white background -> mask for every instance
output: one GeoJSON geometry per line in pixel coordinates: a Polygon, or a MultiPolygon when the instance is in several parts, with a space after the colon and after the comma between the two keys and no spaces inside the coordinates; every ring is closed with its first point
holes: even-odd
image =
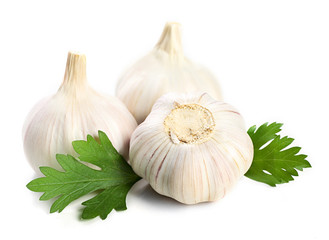
{"type": "Polygon", "coordinates": [[[0,197],[1,239],[140,239],[329,239],[328,227],[329,221],[328,173],[329,169],[328,147],[329,101],[328,93],[329,69],[329,1],[280,0],[201,1],[80,1],[30,1],[0,1],[0,63],[1,145],[0,197]],[[293,182],[273,188],[243,177],[234,189],[223,199],[218,202],[187,206],[158,195],[142,181],[135,185],[127,199],[128,210],[123,212],[112,212],[104,222],[99,218],[89,221],[79,221],[81,199],[69,206],[60,214],[48,214],[51,202],[39,202],[39,193],[32,193],[24,186],[37,176],[30,167],[25,159],[22,146],[21,131],[25,117],[34,104],[43,97],[55,93],[63,78],[66,59],[68,50],[76,50],[87,54],[87,71],[89,82],[94,88],[113,95],[115,84],[120,75],[129,65],[152,49],[159,37],[166,21],[177,21],[182,24],[184,51],[189,58],[206,66],[218,77],[223,90],[225,100],[238,108],[244,117],[247,126],[276,121],[284,123],[283,133],[296,139],[294,144],[303,147],[302,152],[309,155],[308,159],[313,167],[302,172],[293,182]]]}

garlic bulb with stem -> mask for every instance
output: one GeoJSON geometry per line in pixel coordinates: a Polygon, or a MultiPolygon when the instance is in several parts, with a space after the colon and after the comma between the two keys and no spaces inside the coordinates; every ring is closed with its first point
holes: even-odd
{"type": "Polygon", "coordinates": [[[101,94],[92,89],[87,82],[86,73],[86,59],[85,55],[74,52],[69,52],[68,55],[64,79],[57,93],[40,101],[30,112],[25,122],[23,129],[23,137],[25,154],[32,166],[36,171],[41,166],[50,166],[59,169],[61,168],[56,160],[56,154],[61,153],[75,156],[76,154],[72,146],[72,141],[77,140],[85,139],[88,134],[97,137],[98,130],[104,131],[108,136],[119,153],[128,159],[129,143],[130,137],[137,125],[135,120],[126,107],[118,98],[101,94]]]}
{"type": "Polygon", "coordinates": [[[150,112],[155,101],[164,94],[170,92],[184,93],[186,92],[203,91],[207,92],[218,100],[222,99],[221,91],[218,82],[210,72],[205,68],[192,62],[184,56],[181,41],[181,27],[179,23],[169,22],[165,26],[159,41],[150,53],[138,61],[122,75],[118,82],[116,90],[116,96],[122,100],[136,119],[138,123],[142,122],[150,112]]]}
{"type": "Polygon", "coordinates": [[[130,145],[130,160],[133,170],[140,176],[148,181],[153,189],[163,195],[173,198],[182,203],[191,204],[208,201],[213,201],[224,197],[226,193],[237,181],[240,177],[244,175],[251,165],[253,157],[253,144],[245,129],[243,119],[236,109],[226,103],[215,100],[206,93],[200,94],[180,94],[170,93],[163,96],[155,103],[151,112],[144,122],[138,126],[132,135],[130,145]]]}

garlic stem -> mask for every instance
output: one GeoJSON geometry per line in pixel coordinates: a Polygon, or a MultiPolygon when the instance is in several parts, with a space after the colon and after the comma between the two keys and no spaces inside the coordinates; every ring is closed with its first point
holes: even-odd
{"type": "Polygon", "coordinates": [[[83,88],[87,87],[86,68],[86,56],[83,54],[76,52],[71,52],[71,50],[68,54],[65,72],[64,79],[61,86],[60,87],[59,91],[70,92],[74,91],[76,93],[83,88]]]}
{"type": "Polygon", "coordinates": [[[158,42],[155,47],[156,48],[164,51],[168,53],[169,55],[174,56],[183,56],[183,51],[181,39],[181,26],[179,23],[173,22],[167,22],[165,26],[161,36],[158,42]]]}

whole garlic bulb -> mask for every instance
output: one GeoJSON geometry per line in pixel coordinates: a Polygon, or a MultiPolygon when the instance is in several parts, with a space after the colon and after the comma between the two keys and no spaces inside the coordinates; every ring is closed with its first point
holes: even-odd
{"type": "Polygon", "coordinates": [[[26,156],[34,169],[36,170],[41,166],[50,166],[59,169],[60,166],[56,160],[56,153],[76,155],[72,146],[72,141],[86,139],[87,134],[97,137],[98,130],[103,130],[107,135],[118,152],[128,158],[130,136],[137,126],[136,121],[122,102],[117,98],[100,94],[95,91],[88,85],[86,77],[86,59],[85,55],[77,53],[69,52],[67,62],[65,74],[63,82],[56,94],[40,101],[30,112],[24,124],[23,133],[24,148],[26,156]]]}
{"type": "Polygon", "coordinates": [[[151,112],[144,122],[138,126],[132,135],[130,145],[130,160],[133,170],[140,176],[148,181],[154,190],[163,195],[168,196],[186,204],[193,204],[206,201],[213,201],[224,197],[226,193],[249,168],[253,158],[253,144],[245,129],[243,119],[236,109],[226,103],[214,100],[207,93],[199,94],[185,94],[181,95],[170,93],[162,97],[155,103],[151,112]]]}
{"type": "Polygon", "coordinates": [[[165,26],[159,41],[151,52],[138,61],[129,69],[125,72],[118,82],[116,90],[116,96],[122,100],[136,119],[138,123],[142,122],[150,112],[155,101],[164,94],[170,92],[184,93],[185,92],[203,91],[207,92],[218,100],[222,99],[221,91],[218,82],[208,70],[190,61],[184,56],[181,41],[181,26],[177,23],[167,23],[165,26]]]}

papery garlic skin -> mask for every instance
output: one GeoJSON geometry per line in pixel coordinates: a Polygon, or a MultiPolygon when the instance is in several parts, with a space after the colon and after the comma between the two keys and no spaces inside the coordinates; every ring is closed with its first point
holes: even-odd
{"type": "Polygon", "coordinates": [[[183,93],[199,91],[204,91],[208,93],[218,100],[222,99],[221,89],[217,81],[211,73],[205,68],[190,61],[184,56],[181,41],[181,26],[177,23],[167,23],[164,29],[159,41],[150,53],[138,61],[122,75],[118,82],[116,90],[116,96],[122,100],[136,119],[138,123],[142,122],[150,112],[155,101],[164,94],[171,92],[183,93]]]}
{"type": "Polygon", "coordinates": [[[192,204],[209,201],[213,201],[223,198],[229,189],[244,175],[251,165],[253,157],[253,144],[245,128],[243,119],[236,109],[230,105],[220,101],[215,100],[206,93],[200,94],[178,94],[170,93],[162,97],[155,103],[151,112],[144,122],[138,126],[132,135],[130,143],[130,162],[133,169],[137,174],[148,181],[154,190],[161,194],[175,199],[180,202],[187,204],[192,204]]]}
{"type": "Polygon", "coordinates": [[[60,166],[56,160],[56,154],[66,154],[77,155],[73,149],[72,145],[72,141],[85,139],[88,134],[97,138],[99,129],[105,132],[118,152],[128,159],[129,145],[130,137],[137,125],[136,121],[129,111],[121,101],[115,97],[107,96],[99,93],[94,90],[88,85],[86,77],[86,59],[85,55],[77,53],[69,52],[67,62],[65,74],[63,82],[56,94],[40,101],[30,112],[25,122],[23,129],[23,134],[24,148],[26,156],[36,172],[40,166],[50,166],[60,170],[60,166]]]}

